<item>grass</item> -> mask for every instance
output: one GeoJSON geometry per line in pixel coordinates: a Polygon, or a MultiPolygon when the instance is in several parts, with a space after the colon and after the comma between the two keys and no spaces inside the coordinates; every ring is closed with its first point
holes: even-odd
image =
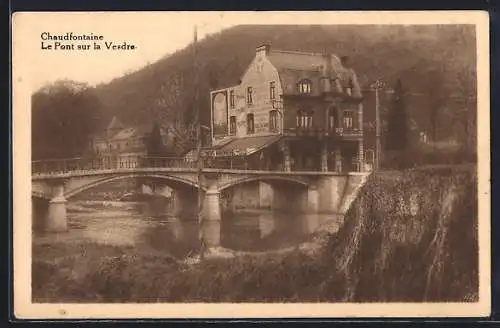
{"type": "Polygon", "coordinates": [[[175,260],[170,255],[142,253],[132,248],[122,248],[91,244],[65,244],[35,245],[33,256],[33,298],[35,302],[281,302],[363,302],[384,301],[388,302],[409,301],[477,301],[478,284],[477,213],[476,209],[477,197],[475,167],[462,166],[458,167],[432,167],[401,172],[395,171],[375,173],[363,188],[345,218],[345,225],[335,234],[319,233],[318,238],[321,247],[318,252],[309,253],[296,248],[288,252],[250,256],[246,255],[227,259],[209,259],[197,264],[189,265],[175,260]]]}

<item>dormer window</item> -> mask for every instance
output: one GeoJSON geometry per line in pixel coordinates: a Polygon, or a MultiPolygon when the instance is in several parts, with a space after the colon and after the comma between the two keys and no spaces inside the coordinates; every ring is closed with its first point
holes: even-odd
{"type": "Polygon", "coordinates": [[[312,84],[310,80],[306,79],[302,79],[304,80],[299,81],[298,86],[298,92],[302,94],[310,94],[311,92],[311,88],[312,84]]]}

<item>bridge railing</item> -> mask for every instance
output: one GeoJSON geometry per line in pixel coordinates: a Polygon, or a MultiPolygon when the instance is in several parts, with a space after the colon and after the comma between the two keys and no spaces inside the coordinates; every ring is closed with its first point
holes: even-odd
{"type": "Polygon", "coordinates": [[[56,159],[36,161],[32,161],[32,174],[49,173],[60,173],[78,171],[107,170],[116,169],[128,169],[140,167],[149,167],[153,168],[168,167],[180,167],[187,168],[196,167],[196,162],[187,160],[183,158],[161,157],[129,156],[122,156],[118,158],[86,158],[56,159]]]}
{"type": "Polygon", "coordinates": [[[163,157],[145,156],[141,156],[138,161],[138,167],[151,168],[170,168],[174,167],[183,168],[197,168],[197,162],[186,158],[178,157],[163,157]]]}
{"type": "MultiPolygon", "coordinates": [[[[173,157],[137,156],[122,156],[117,158],[84,158],[56,159],[32,161],[32,174],[61,173],[81,171],[103,170],[141,168],[198,168],[197,158],[173,157]]],[[[235,156],[221,159],[207,156],[202,159],[204,168],[227,169],[248,169],[249,165],[248,160],[243,156],[235,156]]]]}
{"type": "MultiPolygon", "coordinates": [[[[178,157],[131,156],[121,156],[116,158],[107,157],[101,158],[85,158],[57,159],[37,161],[32,161],[32,174],[54,174],[79,171],[114,170],[140,168],[190,168],[195,169],[199,167],[196,158],[178,157]]],[[[216,157],[206,156],[201,159],[203,162],[202,167],[212,169],[254,170],[275,171],[284,171],[283,165],[273,165],[270,163],[258,160],[250,160],[245,156],[234,155],[236,156],[216,157]]],[[[308,171],[315,170],[312,168],[305,168],[293,167],[292,171],[300,171],[304,170],[308,171]]],[[[357,171],[361,168],[357,167],[351,169],[357,171]]]]}

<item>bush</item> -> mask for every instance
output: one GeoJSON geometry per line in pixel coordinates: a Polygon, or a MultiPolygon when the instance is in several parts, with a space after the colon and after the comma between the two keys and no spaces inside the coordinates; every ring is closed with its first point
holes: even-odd
{"type": "Polygon", "coordinates": [[[471,295],[475,295],[477,301],[478,281],[477,271],[478,265],[477,215],[477,184],[475,167],[465,166],[454,167],[446,166],[436,166],[409,170],[375,173],[364,187],[346,216],[346,225],[330,240],[329,249],[330,259],[325,261],[335,262],[335,269],[346,284],[344,301],[387,301],[392,302],[403,301],[407,302],[432,301],[471,301],[471,295]]]}

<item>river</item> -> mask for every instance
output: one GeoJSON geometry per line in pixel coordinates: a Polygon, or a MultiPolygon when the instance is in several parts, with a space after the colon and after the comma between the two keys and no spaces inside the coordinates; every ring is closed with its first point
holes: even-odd
{"type": "MultiPolygon", "coordinates": [[[[196,218],[179,218],[172,214],[167,203],[158,205],[158,201],[127,202],[123,201],[81,201],[69,201],[67,208],[69,231],[61,233],[43,233],[35,228],[32,239],[36,243],[47,243],[65,241],[88,242],[116,246],[131,246],[135,249],[148,252],[162,252],[181,258],[189,255],[199,249],[198,234],[198,222],[196,218]]],[[[260,251],[275,250],[297,245],[302,242],[307,240],[308,236],[326,223],[334,223],[338,220],[332,214],[298,214],[280,213],[262,209],[248,209],[230,213],[223,213],[221,223],[221,246],[229,249],[243,251],[260,251]]]]}

